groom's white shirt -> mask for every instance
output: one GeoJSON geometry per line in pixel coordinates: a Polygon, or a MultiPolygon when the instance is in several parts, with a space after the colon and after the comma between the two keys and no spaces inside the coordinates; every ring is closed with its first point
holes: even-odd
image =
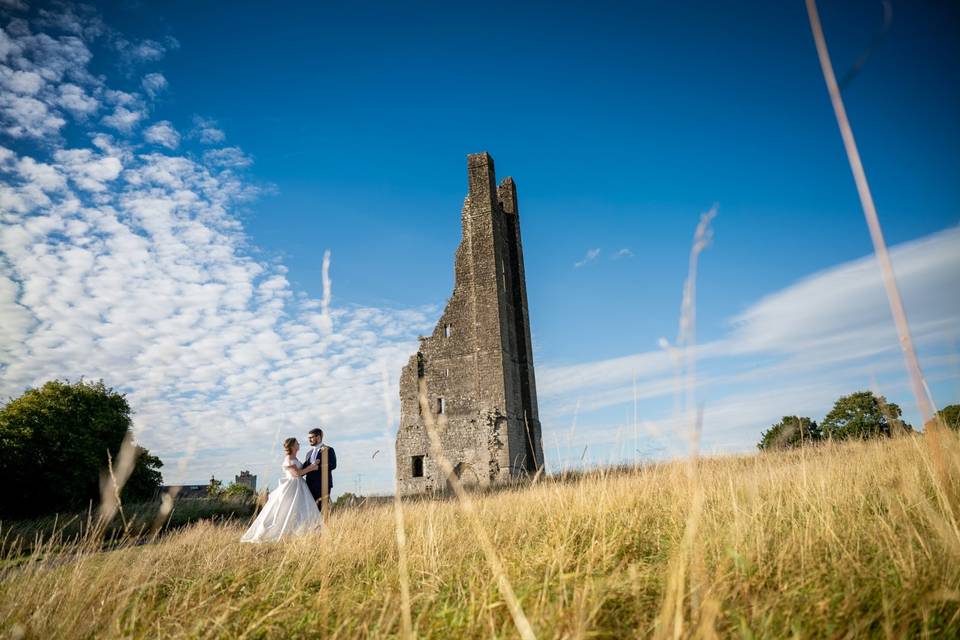
{"type": "Polygon", "coordinates": [[[316,463],[316,458],[318,450],[318,447],[312,447],[307,454],[307,458],[310,464],[316,463]]]}

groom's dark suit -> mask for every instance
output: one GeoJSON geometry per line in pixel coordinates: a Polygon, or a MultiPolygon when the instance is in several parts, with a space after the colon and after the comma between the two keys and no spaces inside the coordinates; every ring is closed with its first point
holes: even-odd
{"type": "MultiPolygon", "coordinates": [[[[321,465],[321,469],[309,472],[305,476],[306,483],[315,501],[320,499],[322,493],[322,451],[325,449],[328,453],[328,492],[332,491],[333,484],[332,477],[332,472],[337,466],[337,462],[335,450],[331,447],[323,445],[317,451],[315,456],[317,464],[321,465]]],[[[306,466],[312,463],[312,457],[309,453],[304,465],[306,466]]]]}

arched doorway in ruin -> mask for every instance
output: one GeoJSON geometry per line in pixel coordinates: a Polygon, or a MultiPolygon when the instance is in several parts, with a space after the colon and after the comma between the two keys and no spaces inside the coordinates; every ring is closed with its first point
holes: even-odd
{"type": "Polygon", "coordinates": [[[454,472],[463,487],[468,488],[474,488],[480,486],[480,478],[473,466],[465,462],[459,462],[454,468],[454,472]]]}

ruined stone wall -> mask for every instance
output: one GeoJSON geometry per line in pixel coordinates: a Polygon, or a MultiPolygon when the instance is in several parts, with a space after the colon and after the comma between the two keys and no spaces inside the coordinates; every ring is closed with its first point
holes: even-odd
{"type": "Polygon", "coordinates": [[[422,338],[419,350],[402,370],[400,384],[401,418],[396,441],[398,486],[403,495],[446,489],[446,479],[433,458],[418,401],[418,379],[423,376],[432,413],[444,412],[439,417],[443,450],[464,483],[484,486],[510,476],[535,473],[543,463],[540,425],[538,415],[515,184],[509,177],[497,188],[492,157],[485,153],[468,155],[468,192],[462,212],[462,238],[456,253],[454,291],[431,336],[422,338]]]}

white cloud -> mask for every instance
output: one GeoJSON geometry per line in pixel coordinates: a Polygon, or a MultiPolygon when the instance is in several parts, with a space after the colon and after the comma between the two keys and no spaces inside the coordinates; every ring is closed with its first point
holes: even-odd
{"type": "MultiPolygon", "coordinates": [[[[83,35],[51,35],[44,33],[33,33],[26,21],[14,19],[0,30],[0,130],[9,137],[35,139],[48,143],[56,142],[69,116],[82,119],[96,111],[99,105],[97,94],[101,92],[101,80],[86,69],[92,55],[85,37],[98,33],[95,19],[79,22],[67,31],[83,35]]],[[[41,10],[41,21],[47,21],[45,10],[41,10]]],[[[71,13],[71,20],[81,20],[71,13]]],[[[58,23],[58,28],[66,28],[58,23]]]]}
{"type": "MultiPolygon", "coordinates": [[[[111,89],[88,73],[89,57],[48,55],[62,50],[63,38],[31,33],[25,24],[0,38],[1,56],[29,62],[20,66],[44,79],[35,94],[14,96],[38,101],[32,118],[0,104],[6,138],[55,134],[72,115],[91,141],[90,146],[71,147],[55,136],[31,153],[0,145],[0,396],[9,397],[51,378],[101,378],[129,393],[139,440],[165,460],[164,474],[168,483],[228,476],[246,466],[267,480],[277,475],[280,439],[323,423],[345,464],[369,460],[371,445],[386,451],[391,444],[380,441],[384,423],[381,372],[386,367],[395,404],[398,372],[416,346],[416,336],[431,327],[437,309],[385,309],[334,305],[330,300],[331,262],[325,258],[322,300],[293,291],[282,267],[255,260],[234,209],[257,192],[228,169],[249,165],[250,159],[238,146],[209,151],[202,162],[186,156],[139,152],[134,144],[98,131],[100,121],[87,117],[105,104],[111,111],[101,123],[128,132],[141,122],[145,110],[139,95],[111,89]]],[[[173,148],[177,131],[163,120],[144,130],[146,139],[173,148]]],[[[366,472],[386,488],[392,477],[393,457],[383,452],[366,472]]],[[[221,142],[224,136],[211,120],[197,120],[195,136],[205,142],[221,142]]],[[[24,91],[36,90],[25,77],[16,80],[24,91]]]]}
{"type": "Polygon", "coordinates": [[[162,58],[166,51],[165,47],[156,41],[147,40],[133,45],[127,51],[130,57],[138,61],[156,61],[162,58]]]}
{"type": "Polygon", "coordinates": [[[593,261],[600,255],[601,251],[599,248],[594,248],[588,250],[585,255],[582,259],[574,263],[574,268],[580,268],[593,261]]]}
{"type": "MultiPolygon", "coordinates": [[[[100,377],[129,391],[140,439],[169,462],[177,461],[190,446],[197,450],[196,467],[179,472],[174,465],[164,470],[169,481],[188,480],[236,471],[240,465],[268,465],[261,472],[270,474],[279,436],[301,434],[311,425],[323,422],[346,457],[365,457],[366,452],[351,452],[350,440],[383,431],[379,363],[396,373],[416,346],[415,336],[430,326],[433,311],[330,307],[329,317],[297,299],[282,272],[254,261],[241,249],[247,242],[229,208],[245,191],[231,177],[217,174],[188,159],[149,154],[134,157],[121,168],[119,159],[86,149],[58,150],[49,169],[20,157],[14,161],[30,168],[22,174],[40,189],[60,189],[47,203],[4,218],[0,232],[0,251],[9,261],[0,273],[0,322],[13,337],[0,365],[0,392],[11,395],[51,377],[100,377]],[[229,456],[204,459],[205,450],[236,448],[229,456]],[[68,176],[75,189],[67,188],[57,175],[68,176]]],[[[385,455],[379,473],[389,479],[393,461],[385,455]]]]}
{"type": "MultiPolygon", "coordinates": [[[[907,414],[915,414],[906,381],[902,355],[875,259],[871,255],[816,273],[756,302],[735,317],[726,336],[695,347],[698,364],[697,394],[705,400],[704,443],[719,450],[751,449],[761,429],[787,414],[809,415],[819,420],[839,394],[877,385],[880,392],[892,391],[904,394],[903,408],[907,414]]],[[[671,417],[670,398],[684,390],[669,355],[661,349],[621,357],[562,366],[539,364],[537,374],[542,419],[554,423],[576,412],[602,412],[639,402],[642,414],[661,416],[648,423],[657,425],[663,441],[677,449],[677,431],[686,424],[671,417]]],[[[951,294],[960,275],[960,227],[954,227],[921,239],[893,247],[890,253],[910,318],[914,340],[929,380],[956,378],[948,354],[960,338],[960,298],[951,294]]],[[[580,428],[597,436],[607,426],[595,425],[580,428]]]]}
{"type": "Polygon", "coordinates": [[[78,3],[59,2],[54,9],[40,9],[36,24],[40,27],[64,31],[70,34],[89,40],[99,37],[108,31],[106,26],[96,13],[92,6],[78,3]]]}
{"type": "Polygon", "coordinates": [[[8,91],[24,95],[36,95],[44,85],[44,80],[41,75],[33,71],[23,71],[10,69],[9,67],[2,67],[0,70],[0,87],[8,91]]]}
{"type": "Polygon", "coordinates": [[[159,40],[148,39],[137,42],[132,42],[119,35],[114,34],[113,45],[124,61],[132,65],[161,61],[169,51],[179,49],[180,44],[175,38],[169,37],[159,40]]]}
{"type": "MultiPolygon", "coordinates": [[[[761,354],[824,359],[840,345],[846,346],[842,355],[870,354],[899,348],[880,277],[871,255],[809,276],[786,288],[761,299],[734,318],[728,337],[696,346],[698,361],[761,354]]],[[[943,294],[952,289],[960,272],[960,228],[954,227],[919,240],[894,247],[891,255],[914,328],[924,328],[918,338],[940,339],[942,331],[960,333],[960,298],[943,294]]],[[[661,375],[671,370],[672,365],[665,351],[657,350],[617,358],[546,369],[538,375],[543,393],[568,393],[577,387],[604,386],[629,382],[635,371],[640,377],[661,375]]]]}
{"type": "Polygon", "coordinates": [[[160,145],[172,150],[178,148],[180,141],[180,135],[169,121],[161,121],[149,127],[144,132],[144,138],[149,142],[160,145]]]}
{"type": "Polygon", "coordinates": [[[206,163],[215,166],[227,168],[245,168],[251,165],[253,162],[252,158],[237,147],[228,147],[220,149],[211,150],[204,153],[204,159],[206,163]]]}
{"type": "Polygon", "coordinates": [[[623,248],[612,254],[611,258],[615,260],[625,258],[633,257],[634,255],[632,251],[627,248],[623,248]]]}
{"type": "Polygon", "coordinates": [[[124,133],[131,133],[145,116],[145,113],[136,109],[129,109],[123,106],[117,106],[112,114],[106,116],[101,120],[105,125],[118,130],[124,133]]]}
{"type": "Polygon", "coordinates": [[[216,144],[225,141],[225,135],[223,131],[219,129],[215,120],[198,116],[194,116],[194,127],[191,131],[190,136],[197,139],[206,144],[216,144]]]}
{"type": "Polygon", "coordinates": [[[26,3],[22,0],[0,0],[0,6],[12,10],[27,11],[28,7],[26,3]]]}
{"type": "Polygon", "coordinates": [[[65,83],[59,87],[59,97],[58,104],[76,117],[80,118],[91,115],[99,108],[99,104],[97,100],[86,93],[82,87],[69,83],[65,83]]]}
{"type": "Polygon", "coordinates": [[[118,177],[122,168],[120,158],[99,154],[89,149],[70,149],[68,150],[59,150],[54,153],[54,158],[60,170],[67,175],[80,190],[88,192],[103,192],[107,190],[108,184],[118,177]]]}
{"type": "Polygon", "coordinates": [[[4,94],[0,99],[0,112],[3,116],[2,125],[3,132],[14,138],[46,138],[58,135],[60,130],[66,123],[65,119],[49,108],[47,104],[33,97],[10,94],[4,94]]]}
{"type": "Polygon", "coordinates": [[[66,186],[66,181],[64,175],[59,171],[57,167],[44,163],[40,163],[29,157],[23,157],[18,160],[16,168],[18,176],[28,183],[36,186],[45,192],[57,192],[63,190],[66,186]]]}
{"type": "Polygon", "coordinates": [[[168,83],[165,77],[160,73],[155,72],[145,75],[140,83],[150,97],[155,97],[160,93],[166,90],[168,83]]]}
{"type": "Polygon", "coordinates": [[[71,35],[52,36],[44,33],[33,34],[24,21],[13,21],[6,26],[7,32],[15,43],[13,60],[7,60],[21,70],[38,72],[48,82],[60,82],[66,80],[93,82],[93,77],[86,67],[92,58],[92,54],[84,38],[71,35]]]}
{"type": "Polygon", "coordinates": [[[18,44],[0,27],[0,61],[6,62],[9,57],[19,49],[18,44]]]}
{"type": "Polygon", "coordinates": [[[108,103],[112,105],[117,105],[126,107],[137,108],[142,107],[142,99],[138,94],[119,90],[114,90],[107,88],[103,92],[105,98],[108,103]]]}
{"type": "MultiPolygon", "coordinates": [[[[763,298],[734,319],[736,345],[743,350],[793,353],[814,348],[830,348],[832,337],[866,332],[872,326],[888,327],[889,335],[894,335],[888,307],[875,257],[869,256],[808,277],[784,290],[763,298]]],[[[960,271],[960,229],[954,228],[924,239],[896,247],[892,255],[898,282],[908,305],[911,318],[914,322],[938,318],[960,317],[960,298],[944,294],[955,287],[960,271]]],[[[877,336],[882,342],[888,336],[877,336]]]]}

